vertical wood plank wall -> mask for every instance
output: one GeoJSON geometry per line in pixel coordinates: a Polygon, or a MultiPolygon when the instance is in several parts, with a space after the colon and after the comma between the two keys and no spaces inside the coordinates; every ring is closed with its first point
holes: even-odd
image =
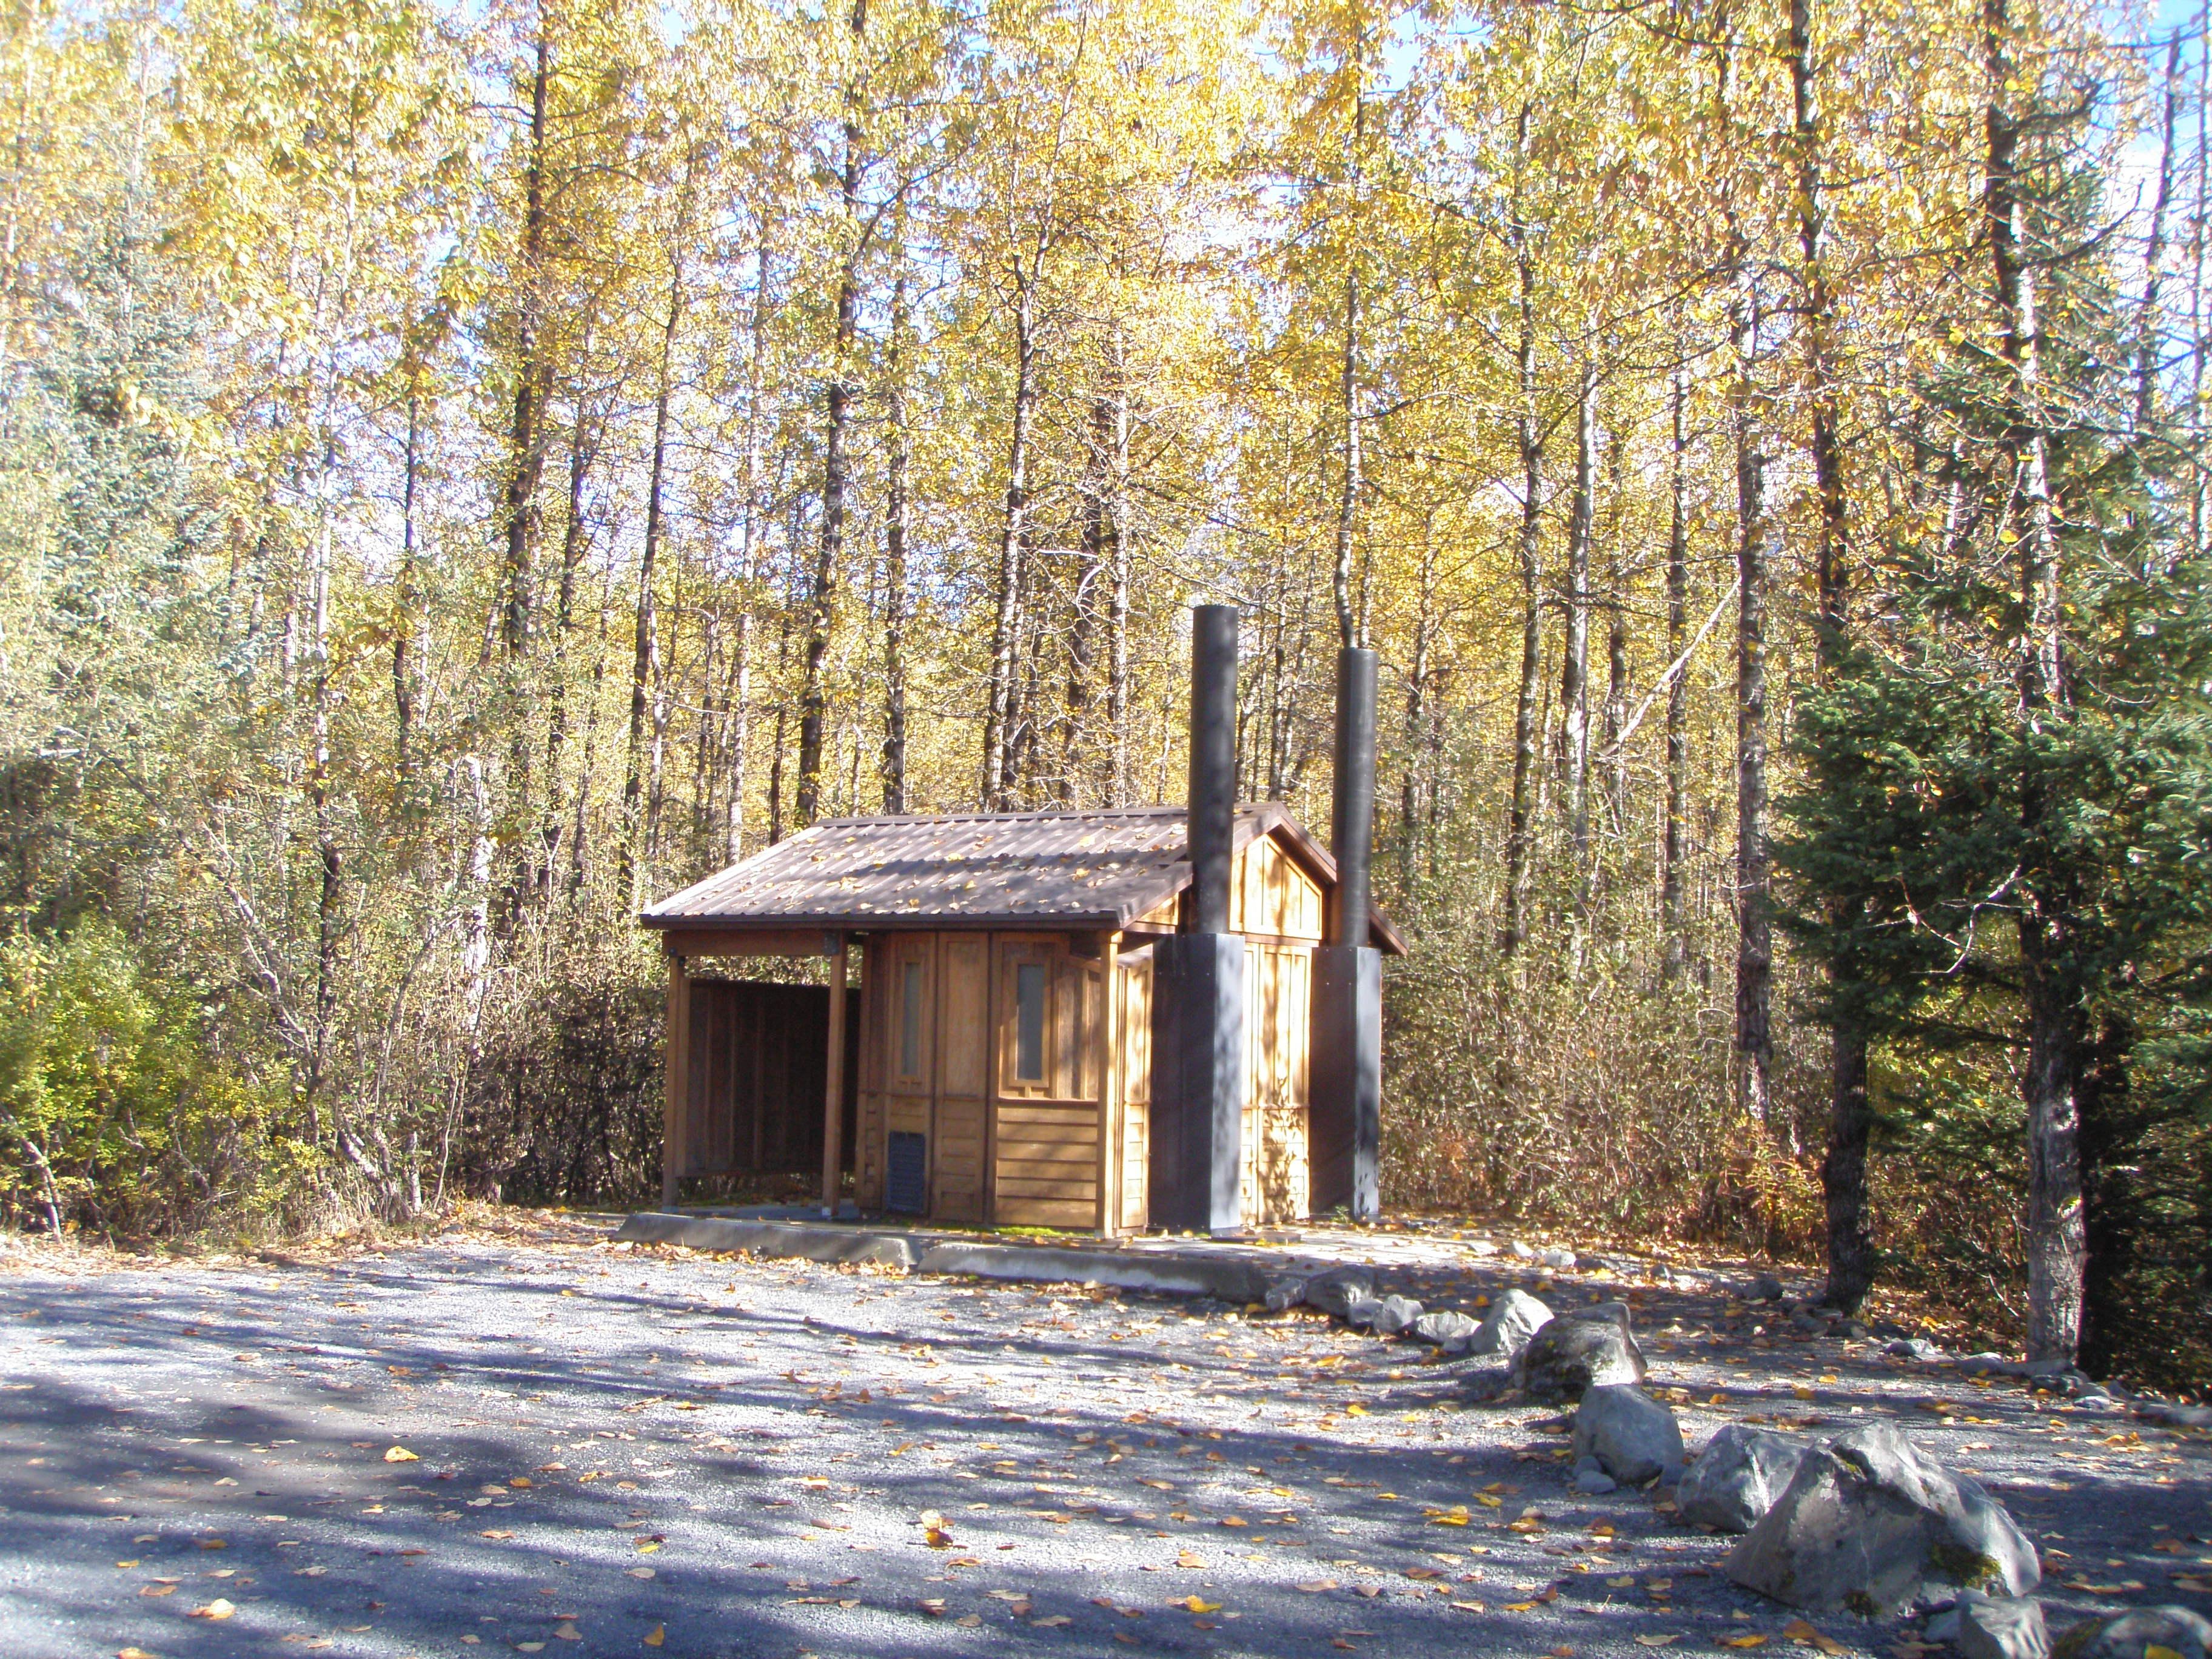
{"type": "Polygon", "coordinates": [[[936,1132],[932,1153],[932,1218],[951,1223],[981,1224],[988,1218],[988,1064],[990,1043],[989,938],[982,933],[933,935],[936,941],[939,981],[935,1024],[937,1058],[936,1132]]]}
{"type": "MultiPolygon", "coordinates": [[[[848,1044],[851,1162],[862,1209],[880,1210],[887,1200],[887,1139],[894,1131],[926,1136],[928,1218],[939,1222],[1132,1231],[1147,1226],[1153,967],[1147,933],[1079,937],[1047,932],[878,933],[866,942],[848,1044]],[[1043,1078],[1016,1078],[1018,971],[1024,963],[1043,969],[1047,994],[1043,1078]],[[918,1066],[903,1067],[903,989],[909,968],[921,974],[918,1066]]],[[[694,979],[671,957],[669,993],[668,1177],[804,1166],[825,1152],[822,1103],[828,997],[820,988],[694,979]]],[[[1240,853],[1232,881],[1231,927],[1247,937],[1248,1092],[1242,1204],[1248,1224],[1279,1224],[1306,1216],[1311,954],[1322,933],[1322,891],[1273,839],[1261,836],[1240,853]]]]}
{"type": "Polygon", "coordinates": [[[1231,927],[1248,938],[1245,1021],[1250,1079],[1243,1116],[1241,1206],[1247,1225],[1275,1224],[1306,1218],[1309,1207],[1309,1075],[1312,951],[1322,935],[1323,894],[1271,837],[1252,842],[1238,859],[1231,893],[1231,927]]]}
{"type": "Polygon", "coordinates": [[[1126,939],[1115,967],[1117,1007],[1115,1060],[1121,1104],[1120,1202],[1119,1223],[1124,1230],[1139,1230],[1149,1224],[1148,1175],[1152,1061],[1153,963],[1152,946],[1139,939],[1126,939]]]}

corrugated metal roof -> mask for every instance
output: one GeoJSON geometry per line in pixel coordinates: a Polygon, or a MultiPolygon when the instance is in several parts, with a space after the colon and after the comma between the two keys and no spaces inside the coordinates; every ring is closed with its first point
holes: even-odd
{"type": "MultiPolygon", "coordinates": [[[[1189,881],[1183,808],[1152,808],[856,818],[824,821],[648,908],[640,920],[663,927],[703,924],[847,925],[1030,920],[1069,926],[1122,927],[1177,894],[1189,881]]],[[[1291,820],[1285,808],[1270,802],[1237,810],[1237,845],[1291,820]]],[[[1316,876],[1333,879],[1333,866],[1321,853],[1316,876]]],[[[1319,851],[1299,832],[1310,863],[1319,851]]]]}

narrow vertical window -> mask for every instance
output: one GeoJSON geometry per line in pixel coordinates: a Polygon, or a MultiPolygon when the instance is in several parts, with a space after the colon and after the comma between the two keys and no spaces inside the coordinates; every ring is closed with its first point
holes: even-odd
{"type": "Polygon", "coordinates": [[[1046,971],[1042,963],[1020,963],[1016,969],[1016,1054],[1015,1077],[1018,1081],[1042,1081],[1044,1078],[1044,1049],[1046,971]]]}
{"type": "Polygon", "coordinates": [[[920,962],[909,961],[903,964],[901,996],[900,1075],[903,1078],[919,1078],[922,1073],[921,1048],[924,980],[923,967],[920,962]]]}

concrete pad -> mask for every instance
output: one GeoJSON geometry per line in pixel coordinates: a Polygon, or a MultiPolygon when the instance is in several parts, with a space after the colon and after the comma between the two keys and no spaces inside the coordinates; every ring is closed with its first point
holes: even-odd
{"type": "Polygon", "coordinates": [[[1236,1304],[1261,1301],[1273,1273],[1267,1265],[1229,1258],[1146,1252],[1002,1245],[985,1243],[950,1241],[929,1244],[921,1253],[915,1271],[1006,1280],[1104,1285],[1170,1295],[1212,1297],[1236,1304]]]}
{"type": "Polygon", "coordinates": [[[918,1257],[913,1241],[905,1235],[816,1224],[780,1223],[664,1212],[638,1212],[627,1217],[615,1235],[618,1240],[684,1245],[699,1249],[720,1251],[749,1250],[767,1256],[802,1259],[823,1263],[872,1263],[911,1270],[918,1257]]]}

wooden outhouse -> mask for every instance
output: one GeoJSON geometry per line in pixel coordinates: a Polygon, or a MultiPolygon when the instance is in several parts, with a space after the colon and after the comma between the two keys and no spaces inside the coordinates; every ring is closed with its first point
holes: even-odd
{"type": "MultiPolygon", "coordinates": [[[[673,1201],[681,1180],[820,1161],[825,1205],[838,1203],[848,1172],[859,1209],[950,1224],[1128,1231],[1151,1225],[1153,954],[1162,938],[1190,930],[1192,872],[1182,807],[853,818],[821,823],[650,908],[641,919],[663,935],[670,969],[664,1199],[673,1201]],[[826,956],[830,988],[709,977],[714,957],[826,956]]],[[[1228,931],[1244,943],[1241,1207],[1247,1226],[1295,1220],[1310,1212],[1309,1066],[1315,963],[1336,884],[1336,863],[1281,804],[1235,808],[1228,931]]],[[[1404,945],[1388,920],[1372,913],[1365,942],[1398,955],[1404,945]]]]}

